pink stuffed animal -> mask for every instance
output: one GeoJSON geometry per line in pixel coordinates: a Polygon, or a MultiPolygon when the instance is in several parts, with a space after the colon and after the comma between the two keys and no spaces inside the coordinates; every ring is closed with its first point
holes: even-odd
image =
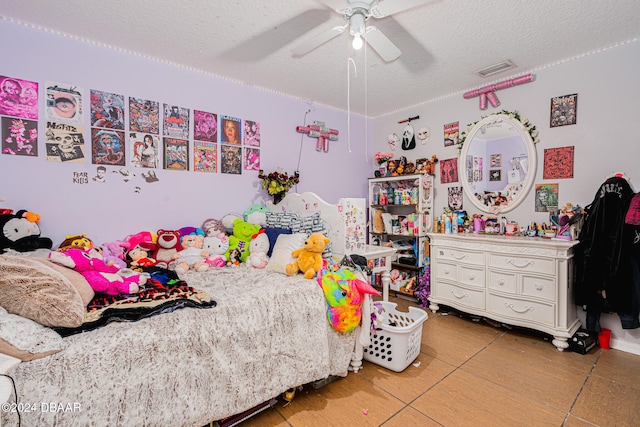
{"type": "Polygon", "coordinates": [[[52,251],[49,255],[50,260],[56,263],[73,269],[83,275],[95,292],[103,293],[107,295],[130,294],[139,292],[139,286],[146,283],[146,277],[138,274],[126,276],[117,273],[121,270],[117,266],[111,265],[107,265],[101,258],[95,257],[89,252],[75,248],[71,248],[63,252],[52,251]]]}
{"type": "Polygon", "coordinates": [[[225,232],[221,232],[216,235],[207,235],[203,241],[203,249],[209,252],[205,262],[212,267],[224,267],[228,260],[225,254],[227,252],[229,245],[229,239],[225,232]]]}
{"type": "Polygon", "coordinates": [[[127,267],[125,260],[125,248],[127,247],[127,243],[122,241],[116,241],[112,242],[106,242],[101,245],[103,259],[107,265],[115,265],[122,269],[127,267]]]}

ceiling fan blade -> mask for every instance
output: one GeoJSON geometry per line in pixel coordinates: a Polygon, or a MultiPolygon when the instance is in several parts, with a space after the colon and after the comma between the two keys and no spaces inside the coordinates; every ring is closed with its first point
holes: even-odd
{"type": "Polygon", "coordinates": [[[338,26],[334,27],[311,38],[299,44],[291,50],[293,57],[300,57],[315,49],[325,43],[343,33],[347,26],[347,25],[343,26],[338,26]]]}
{"type": "Polygon", "coordinates": [[[366,27],[366,31],[363,37],[369,44],[380,56],[385,62],[391,62],[398,58],[402,54],[398,47],[394,44],[379,30],[374,26],[370,25],[366,27]]]}
{"type": "Polygon", "coordinates": [[[382,0],[371,8],[371,15],[375,18],[381,18],[397,13],[416,7],[425,5],[429,3],[433,2],[433,0],[388,0],[382,0]]]}

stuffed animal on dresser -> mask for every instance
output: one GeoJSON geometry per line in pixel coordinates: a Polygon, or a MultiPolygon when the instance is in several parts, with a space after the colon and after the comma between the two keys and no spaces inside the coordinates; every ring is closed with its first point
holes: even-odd
{"type": "Polygon", "coordinates": [[[292,258],[297,258],[295,262],[286,265],[286,274],[291,276],[301,271],[306,279],[312,279],[323,266],[322,254],[331,240],[320,233],[313,233],[306,240],[303,248],[296,249],[291,254],[292,258]]]}

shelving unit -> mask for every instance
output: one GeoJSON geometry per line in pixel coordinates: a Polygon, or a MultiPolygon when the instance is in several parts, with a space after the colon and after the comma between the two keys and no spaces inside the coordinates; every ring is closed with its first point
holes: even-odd
{"type": "Polygon", "coordinates": [[[418,278],[425,266],[429,264],[429,240],[426,234],[431,230],[433,219],[434,176],[427,174],[413,174],[369,179],[369,199],[370,203],[369,216],[369,244],[375,246],[387,246],[392,245],[396,250],[396,256],[392,263],[392,268],[400,273],[397,278],[392,273],[390,289],[404,294],[413,295],[418,278]]]}

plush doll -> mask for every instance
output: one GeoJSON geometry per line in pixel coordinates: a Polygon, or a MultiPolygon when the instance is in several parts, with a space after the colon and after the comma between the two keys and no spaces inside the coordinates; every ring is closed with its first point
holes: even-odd
{"type": "Polygon", "coordinates": [[[241,219],[243,218],[241,214],[235,213],[230,213],[226,215],[221,219],[222,224],[225,228],[225,230],[228,235],[232,235],[233,233],[234,225],[234,221],[237,219],[241,219]]]}
{"type": "Polygon", "coordinates": [[[153,244],[155,244],[157,240],[157,234],[149,231],[142,231],[135,234],[127,236],[124,240],[127,246],[124,248],[128,251],[132,249],[138,245],[143,242],[153,244]]]}
{"type": "Polygon", "coordinates": [[[63,252],[71,248],[77,248],[85,251],[89,251],[95,248],[95,244],[91,239],[87,237],[86,232],[78,235],[67,235],[64,240],[60,244],[56,250],[63,252]]]}
{"type": "Polygon", "coordinates": [[[218,234],[204,237],[203,244],[203,249],[207,251],[208,255],[205,262],[212,267],[224,267],[228,260],[225,254],[227,253],[229,246],[229,238],[225,232],[219,232],[218,234]]]}
{"type": "Polygon", "coordinates": [[[40,248],[51,249],[53,245],[52,239],[41,237],[41,232],[38,223],[40,219],[40,215],[22,209],[14,214],[9,210],[0,215],[0,253],[2,253],[7,249],[12,249],[21,252],[33,251],[40,248]]]}
{"type": "Polygon", "coordinates": [[[331,269],[325,264],[317,276],[318,283],[322,289],[328,304],[327,314],[328,320],[334,329],[340,332],[349,332],[355,329],[359,325],[362,318],[362,306],[364,294],[379,295],[381,294],[366,281],[362,280],[351,270],[347,268],[331,269]]]}
{"type": "Polygon", "coordinates": [[[269,260],[267,255],[270,245],[268,237],[262,228],[259,233],[253,236],[249,248],[249,256],[247,259],[246,264],[251,267],[258,268],[265,268],[269,260]]]}
{"type": "Polygon", "coordinates": [[[195,227],[191,226],[186,226],[179,229],[181,236],[194,235],[204,236],[205,235],[204,231],[200,228],[195,227]]]}
{"type": "Polygon", "coordinates": [[[245,211],[243,216],[245,221],[251,224],[256,224],[265,227],[266,225],[266,213],[268,210],[265,205],[257,204],[252,205],[245,211]]]}
{"type": "Polygon", "coordinates": [[[242,263],[246,262],[250,252],[250,248],[249,247],[252,237],[260,231],[261,227],[257,225],[246,222],[240,218],[235,218],[233,225],[233,234],[229,238],[229,248],[226,254],[225,254],[229,260],[235,259],[236,257],[231,257],[232,253],[239,253],[239,261],[242,263]]]}
{"type": "Polygon", "coordinates": [[[49,254],[49,257],[52,262],[71,268],[83,275],[95,292],[99,292],[107,295],[130,294],[139,292],[139,286],[143,285],[146,281],[146,277],[139,274],[125,275],[118,274],[121,269],[114,265],[108,266],[101,258],[92,256],[91,252],[82,250],[77,248],[70,248],[63,252],[54,251],[49,254]]]}
{"type": "Polygon", "coordinates": [[[330,240],[321,233],[313,233],[307,239],[304,244],[304,247],[294,250],[291,254],[292,257],[298,259],[293,263],[286,265],[286,274],[291,276],[301,272],[303,273],[305,278],[312,279],[323,266],[322,254],[330,240]]]}
{"type": "Polygon", "coordinates": [[[182,248],[180,244],[181,235],[178,230],[169,230],[159,229],[157,232],[157,236],[156,249],[153,253],[152,258],[156,259],[156,266],[168,269],[172,269],[174,266],[174,257],[182,248]]]}
{"type": "Polygon", "coordinates": [[[149,253],[155,251],[156,245],[152,243],[144,242],[140,242],[139,244],[129,250],[126,255],[127,259],[132,267],[148,267],[155,266],[157,263],[155,259],[149,257],[149,253]]]}
{"type": "Polygon", "coordinates": [[[205,262],[209,253],[209,252],[203,249],[203,245],[204,237],[200,235],[188,235],[182,237],[181,244],[183,249],[175,254],[174,257],[177,263],[174,270],[179,273],[186,273],[191,267],[192,269],[199,272],[206,271],[210,266],[205,262]]]}
{"type": "Polygon", "coordinates": [[[204,220],[201,228],[204,232],[206,236],[216,236],[222,233],[226,233],[226,229],[222,222],[222,221],[213,218],[209,218],[204,220]]]}
{"type": "Polygon", "coordinates": [[[125,260],[125,251],[126,243],[122,241],[114,241],[112,242],[106,242],[101,244],[102,255],[103,259],[107,265],[115,265],[122,269],[127,267],[125,260]]]}
{"type": "Polygon", "coordinates": [[[374,209],[373,224],[373,228],[374,232],[379,233],[383,233],[385,232],[385,228],[384,224],[383,215],[386,211],[383,209],[374,209]]]}

